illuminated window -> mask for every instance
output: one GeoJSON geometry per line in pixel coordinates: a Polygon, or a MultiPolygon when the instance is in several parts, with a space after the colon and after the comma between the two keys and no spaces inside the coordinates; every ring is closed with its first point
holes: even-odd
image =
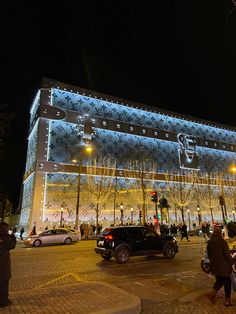
{"type": "Polygon", "coordinates": [[[130,127],[130,131],[133,131],[133,127],[130,127]]]}
{"type": "Polygon", "coordinates": [[[117,124],[117,128],[120,129],[120,124],[117,124]]]}
{"type": "Polygon", "coordinates": [[[146,132],[145,128],[144,130],[143,128],[142,133],[145,134],[146,132]]]}
{"type": "Polygon", "coordinates": [[[105,126],[107,125],[106,121],[103,121],[102,125],[103,123],[103,126],[105,126]]]}

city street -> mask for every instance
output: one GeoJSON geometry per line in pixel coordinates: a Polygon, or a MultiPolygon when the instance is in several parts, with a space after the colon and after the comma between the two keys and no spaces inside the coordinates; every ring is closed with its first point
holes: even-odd
{"type": "MultiPolygon", "coordinates": [[[[211,290],[214,278],[210,275],[204,274],[200,267],[200,263],[203,253],[203,244],[200,238],[196,237],[190,237],[190,243],[185,240],[179,243],[179,252],[173,260],[165,260],[162,255],[153,257],[132,257],[128,264],[122,265],[115,264],[114,258],[110,261],[105,261],[98,255],[94,252],[95,240],[83,240],[78,243],[66,246],[64,245],[33,248],[27,248],[22,244],[18,244],[17,248],[12,251],[12,278],[10,284],[11,292],[37,288],[49,288],[61,285],[67,285],[81,282],[92,281],[96,281],[110,283],[135,295],[141,299],[142,309],[142,313],[171,313],[178,308],[178,312],[189,310],[190,303],[195,302],[195,309],[200,309],[201,303],[204,301],[209,309],[212,307],[203,295],[206,291],[211,290]],[[200,302],[197,298],[204,299],[200,302]]],[[[223,292],[219,297],[218,306],[223,303],[223,292]]]]}

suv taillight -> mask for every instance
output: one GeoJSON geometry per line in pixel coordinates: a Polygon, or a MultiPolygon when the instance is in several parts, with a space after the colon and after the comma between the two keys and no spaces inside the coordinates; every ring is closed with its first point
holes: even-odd
{"type": "Polygon", "coordinates": [[[103,237],[107,240],[113,240],[114,239],[112,234],[108,234],[110,235],[106,235],[103,237]]]}

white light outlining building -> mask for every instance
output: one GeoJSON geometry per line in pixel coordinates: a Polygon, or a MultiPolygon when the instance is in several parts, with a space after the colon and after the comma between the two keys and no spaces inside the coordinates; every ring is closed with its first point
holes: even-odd
{"type": "MultiPolygon", "coordinates": [[[[20,223],[30,229],[35,224],[38,228],[63,223],[74,225],[78,192],[77,179],[81,174],[81,197],[79,207],[79,219],[83,222],[95,222],[95,204],[83,187],[86,181],[87,173],[87,156],[79,156],[80,163],[74,164],[72,159],[74,154],[79,154],[82,146],[93,145],[97,156],[108,156],[116,160],[116,168],[113,183],[119,185],[119,192],[115,201],[113,195],[115,190],[114,186],[109,197],[105,200],[100,202],[98,215],[99,221],[110,223],[114,222],[119,224],[121,209],[119,204],[123,203],[122,214],[125,222],[138,222],[141,202],[138,197],[131,199],[129,189],[131,180],[127,180],[127,160],[140,160],[157,165],[153,177],[154,189],[158,191],[158,197],[163,196],[168,199],[170,206],[165,220],[172,222],[190,218],[192,222],[198,222],[197,204],[201,209],[201,219],[211,220],[213,213],[215,220],[222,220],[222,205],[216,200],[222,193],[227,201],[228,219],[234,219],[235,196],[234,175],[228,172],[229,167],[236,162],[236,129],[215,123],[131,102],[48,79],[45,79],[32,104],[28,142],[27,160],[24,178],[23,198],[20,223]],[[210,204],[205,192],[199,190],[192,199],[184,203],[175,199],[174,193],[180,188],[187,172],[190,177],[196,174],[202,178],[195,180],[194,187],[201,186],[210,189],[210,204]],[[216,177],[223,174],[225,179],[220,181],[216,177]],[[185,207],[182,218],[179,208],[185,207]]],[[[152,219],[155,212],[154,203],[147,197],[145,203],[145,211],[146,221],[152,219]]],[[[145,169],[146,181],[151,170],[145,169]]]]}

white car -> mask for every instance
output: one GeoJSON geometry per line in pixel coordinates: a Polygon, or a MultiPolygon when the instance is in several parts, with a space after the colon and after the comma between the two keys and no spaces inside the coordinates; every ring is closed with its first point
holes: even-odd
{"type": "Polygon", "coordinates": [[[24,240],[25,245],[28,246],[33,246],[38,247],[43,245],[60,244],[70,244],[73,242],[77,242],[78,240],[78,236],[75,232],[71,232],[69,229],[58,228],[45,231],[37,235],[34,235],[30,236],[24,240]]]}

